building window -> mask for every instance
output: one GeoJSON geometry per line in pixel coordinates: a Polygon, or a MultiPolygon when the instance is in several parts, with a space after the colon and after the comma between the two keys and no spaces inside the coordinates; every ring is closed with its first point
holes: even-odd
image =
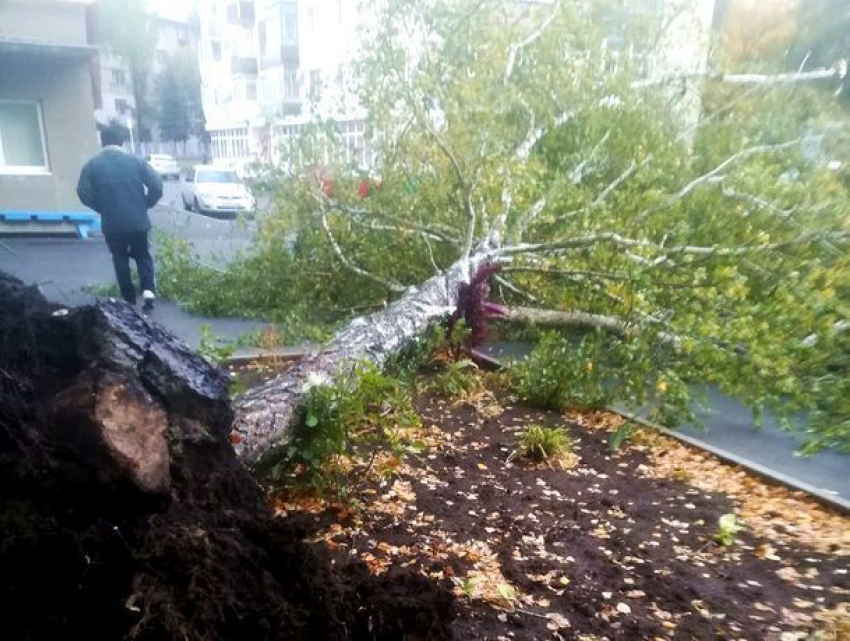
{"type": "Polygon", "coordinates": [[[296,98],[299,96],[298,75],[297,70],[286,70],[284,73],[284,98],[296,98]]]}
{"type": "Polygon", "coordinates": [[[122,87],[126,85],[127,80],[125,71],[120,69],[113,69],[111,72],[111,78],[113,86],[122,87]]]}
{"type": "Polygon", "coordinates": [[[322,86],[321,69],[315,69],[310,72],[310,92],[312,100],[318,100],[321,98],[322,90],[322,86]]]}
{"type": "Polygon", "coordinates": [[[213,131],[211,133],[212,150],[214,159],[219,160],[227,160],[244,159],[250,156],[250,148],[247,128],[238,128],[213,131]]]}
{"type": "Polygon", "coordinates": [[[45,173],[48,169],[42,116],[40,106],[37,102],[17,101],[0,101],[0,173],[45,173]]]}
{"type": "Polygon", "coordinates": [[[220,42],[214,41],[211,43],[212,55],[214,61],[222,61],[222,46],[220,42]]]}
{"type": "Polygon", "coordinates": [[[162,50],[156,50],[156,57],[157,61],[160,66],[165,66],[168,61],[168,55],[166,51],[162,50]]]}
{"type": "Polygon", "coordinates": [[[246,99],[249,101],[257,101],[257,85],[256,81],[251,80],[246,82],[246,99]]]}
{"type": "Polygon", "coordinates": [[[118,114],[124,115],[130,111],[128,102],[124,99],[115,99],[115,108],[118,114]]]}

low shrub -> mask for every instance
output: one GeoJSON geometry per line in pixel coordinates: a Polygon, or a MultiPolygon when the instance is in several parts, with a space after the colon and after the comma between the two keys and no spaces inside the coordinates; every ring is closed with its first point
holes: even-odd
{"type": "Polygon", "coordinates": [[[584,336],[574,345],[558,333],[544,333],[527,360],[514,366],[512,371],[515,391],[524,400],[535,406],[558,410],[567,408],[584,409],[594,409],[604,406],[609,399],[603,387],[600,369],[591,356],[595,355],[597,338],[593,335],[584,336]]]}
{"type": "Polygon", "coordinates": [[[483,390],[483,385],[477,365],[472,361],[464,359],[447,364],[442,372],[437,375],[431,382],[430,388],[441,395],[453,398],[464,398],[483,390]]]}
{"type": "Polygon", "coordinates": [[[373,469],[376,462],[385,455],[399,456],[411,451],[420,451],[425,445],[410,438],[409,430],[420,425],[406,384],[385,375],[372,364],[360,364],[348,375],[337,376],[332,384],[317,380],[306,393],[300,411],[301,418],[294,431],[293,438],[286,452],[286,468],[295,478],[297,484],[323,495],[333,495],[340,500],[346,500],[373,469]]]}
{"type": "Polygon", "coordinates": [[[519,454],[536,462],[543,462],[558,458],[568,454],[572,452],[571,440],[565,430],[561,428],[547,427],[539,425],[530,425],[520,434],[517,440],[519,454]]]}

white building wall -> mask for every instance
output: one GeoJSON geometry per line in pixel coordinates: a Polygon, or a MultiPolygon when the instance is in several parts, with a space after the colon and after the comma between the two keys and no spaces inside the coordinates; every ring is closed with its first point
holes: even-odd
{"type": "Polygon", "coordinates": [[[211,139],[211,151],[214,162],[239,166],[255,160],[261,152],[264,125],[258,98],[258,75],[250,70],[234,70],[234,58],[248,62],[253,60],[255,70],[258,53],[255,19],[248,24],[233,23],[228,19],[227,6],[235,4],[233,0],[205,0],[198,5],[200,25],[199,58],[202,81],[202,99],[206,121],[206,127],[211,139]]]}

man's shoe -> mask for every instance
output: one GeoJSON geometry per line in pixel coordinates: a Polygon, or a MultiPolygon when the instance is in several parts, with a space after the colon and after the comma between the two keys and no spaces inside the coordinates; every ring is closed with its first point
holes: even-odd
{"type": "Polygon", "coordinates": [[[153,309],[155,303],[156,297],[154,292],[150,290],[144,290],[142,294],[143,302],[143,311],[149,311],[153,309]]]}

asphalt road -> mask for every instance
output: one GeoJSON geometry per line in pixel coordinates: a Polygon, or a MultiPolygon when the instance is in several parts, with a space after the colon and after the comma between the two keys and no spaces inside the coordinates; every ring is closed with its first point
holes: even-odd
{"type": "MultiPolygon", "coordinates": [[[[95,237],[84,240],[70,237],[25,236],[0,237],[0,270],[11,274],[28,283],[37,284],[47,298],[60,304],[75,305],[91,303],[99,297],[92,290],[114,282],[114,274],[110,256],[102,237],[95,237]]],[[[213,265],[222,265],[249,246],[254,232],[254,223],[237,220],[220,220],[184,211],[179,196],[179,182],[166,182],[163,200],[150,214],[154,227],[192,241],[201,260],[213,265]]],[[[209,324],[216,335],[232,339],[266,324],[238,319],[213,319],[190,315],[168,301],[159,301],[156,308],[150,315],[189,345],[198,347],[202,324],[209,324]]]]}

